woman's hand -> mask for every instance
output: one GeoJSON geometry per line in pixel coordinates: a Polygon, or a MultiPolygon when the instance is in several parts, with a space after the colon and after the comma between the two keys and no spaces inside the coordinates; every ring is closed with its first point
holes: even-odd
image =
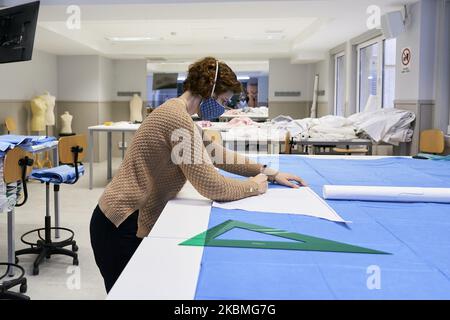
{"type": "Polygon", "coordinates": [[[267,192],[268,186],[267,176],[263,174],[260,174],[256,176],[248,179],[250,180],[257,183],[258,184],[258,188],[259,194],[263,194],[267,192]]]}
{"type": "Polygon", "coordinates": [[[274,181],[275,182],[280,185],[286,186],[291,188],[295,188],[296,189],[301,187],[299,186],[307,186],[307,184],[304,180],[299,177],[292,174],[280,172],[275,176],[274,181]],[[292,181],[299,183],[297,184],[293,183],[292,181]]]}

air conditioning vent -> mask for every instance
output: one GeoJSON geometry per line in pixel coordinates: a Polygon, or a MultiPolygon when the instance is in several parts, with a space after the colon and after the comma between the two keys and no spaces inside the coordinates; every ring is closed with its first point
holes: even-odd
{"type": "Polygon", "coordinates": [[[122,97],[132,97],[136,94],[140,96],[141,96],[141,92],[124,91],[119,91],[118,93],[117,91],[117,96],[122,97]]]}
{"type": "Polygon", "coordinates": [[[274,95],[276,96],[274,97],[299,97],[301,96],[301,92],[299,91],[275,91],[274,95]]]}
{"type": "Polygon", "coordinates": [[[147,57],[147,62],[150,63],[166,62],[167,60],[166,58],[162,57],[149,57],[148,59],[147,57]]]}

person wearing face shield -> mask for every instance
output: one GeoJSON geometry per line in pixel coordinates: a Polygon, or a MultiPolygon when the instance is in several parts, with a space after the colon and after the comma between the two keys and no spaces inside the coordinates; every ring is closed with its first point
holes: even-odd
{"type": "Polygon", "coordinates": [[[118,171],[104,191],[92,215],[90,226],[91,243],[97,265],[104,279],[106,291],[109,292],[144,237],[148,235],[168,201],[175,197],[188,180],[202,196],[215,201],[231,201],[266,193],[269,181],[297,189],[306,183],[300,178],[291,174],[279,172],[262,164],[257,163],[240,154],[226,149],[207,139],[203,140],[201,130],[193,121],[191,116],[198,113],[203,120],[217,119],[225,111],[224,104],[235,94],[239,94],[242,88],[234,72],[226,64],[210,56],[198,61],[190,66],[184,85],[184,92],[180,97],[169,100],[156,109],[145,119],[136,133],[132,142],[118,171]],[[244,180],[227,178],[220,174],[216,168],[246,177],[244,180]]]}

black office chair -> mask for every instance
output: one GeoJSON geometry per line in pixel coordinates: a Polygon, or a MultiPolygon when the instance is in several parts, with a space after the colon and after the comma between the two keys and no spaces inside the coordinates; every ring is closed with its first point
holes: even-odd
{"type": "MultiPolygon", "coordinates": [[[[33,230],[26,233],[21,237],[22,242],[32,247],[16,251],[16,263],[18,263],[18,256],[26,254],[36,254],[38,255],[33,264],[33,275],[39,275],[39,266],[45,259],[50,259],[52,255],[58,254],[73,257],[73,265],[79,265],[77,250],[78,252],[78,247],[74,238],[75,234],[71,229],[59,227],[51,227],[50,202],[50,184],[54,184],[55,215],[59,215],[59,198],[60,184],[75,184],[78,180],[80,176],[79,171],[79,164],[81,164],[87,144],[85,136],[81,135],[77,135],[60,138],[58,147],[59,151],[60,161],[61,165],[72,164],[74,172],[74,180],[62,182],[57,180],[46,177],[37,177],[32,173],[31,178],[46,184],[46,206],[45,227],[33,230]],[[61,231],[65,232],[69,235],[63,240],[56,241],[52,240],[51,231],[61,231]],[[26,239],[33,234],[38,236],[38,240],[34,242],[26,239]],[[66,247],[71,246],[71,250],[66,249],[66,247]]],[[[51,172],[56,170],[61,167],[47,169],[46,172],[51,172]]]]}
{"type": "MultiPolygon", "coordinates": [[[[24,196],[22,202],[15,205],[17,208],[27,203],[28,195],[26,183],[26,179],[30,172],[33,165],[33,160],[31,154],[27,153],[23,150],[19,148],[15,148],[6,154],[4,164],[4,180],[7,185],[7,192],[17,192],[20,185],[23,190],[24,196]],[[8,185],[13,183],[18,183],[17,187],[12,188],[13,191],[10,190],[8,185]]],[[[24,270],[20,265],[9,263],[0,263],[0,267],[5,267],[5,272],[0,275],[0,300],[8,299],[9,300],[29,300],[30,298],[24,294],[27,290],[27,281],[24,270]],[[20,294],[9,290],[19,285],[20,294]]]]}

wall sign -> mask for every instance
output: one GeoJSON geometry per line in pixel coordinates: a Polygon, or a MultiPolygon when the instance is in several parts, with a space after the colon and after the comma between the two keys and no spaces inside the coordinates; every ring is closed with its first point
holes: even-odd
{"type": "Polygon", "coordinates": [[[402,69],[402,73],[408,73],[411,71],[410,68],[412,56],[412,53],[411,48],[403,48],[401,52],[402,69]]]}

